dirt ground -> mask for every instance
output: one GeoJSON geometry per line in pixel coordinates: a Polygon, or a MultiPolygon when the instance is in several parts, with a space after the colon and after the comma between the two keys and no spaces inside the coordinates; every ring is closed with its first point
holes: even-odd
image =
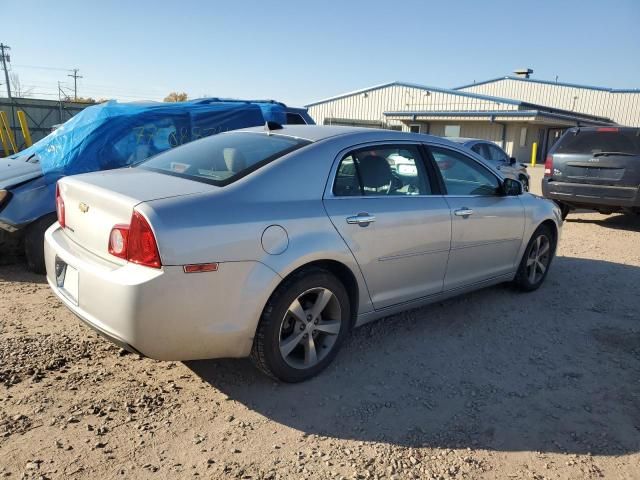
{"type": "Polygon", "coordinates": [[[204,361],[184,363],[157,362],[120,351],[85,327],[56,300],[41,277],[26,273],[24,265],[0,266],[0,478],[70,478],[74,479],[185,478],[299,479],[305,478],[440,479],[523,478],[527,479],[640,478],[640,218],[584,213],[569,216],[554,264],[544,286],[532,294],[522,294],[502,285],[388,318],[355,330],[328,371],[304,384],[282,385],[265,378],[245,360],[204,361]]]}

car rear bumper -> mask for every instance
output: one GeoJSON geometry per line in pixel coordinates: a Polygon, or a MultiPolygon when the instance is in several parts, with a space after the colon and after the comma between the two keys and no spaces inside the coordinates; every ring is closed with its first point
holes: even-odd
{"type": "Polygon", "coordinates": [[[249,261],[221,263],[217,272],[185,274],[182,266],[163,266],[160,270],[132,264],[117,265],[100,258],[71,241],[56,223],[45,233],[45,258],[48,282],[53,291],[69,309],[92,328],[121,347],[160,360],[185,360],[249,356],[257,323],[268,296],[281,278],[262,263],[249,261]],[[56,259],[72,267],[77,273],[77,286],[75,298],[59,285],[56,276],[56,259]]]}
{"type": "Polygon", "coordinates": [[[544,178],[542,182],[543,197],[570,204],[576,205],[595,206],[628,207],[640,207],[640,189],[636,187],[620,187],[563,182],[554,181],[544,178]]]}

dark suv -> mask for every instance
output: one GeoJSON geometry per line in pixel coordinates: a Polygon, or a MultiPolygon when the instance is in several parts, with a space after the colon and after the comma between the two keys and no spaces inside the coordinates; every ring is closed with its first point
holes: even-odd
{"type": "Polygon", "coordinates": [[[585,208],[592,209],[604,214],[620,212],[640,214],[640,129],[623,127],[578,127],[569,129],[550,150],[545,162],[544,178],[542,184],[543,197],[556,201],[561,207],[563,218],[574,208],[585,208]]]}

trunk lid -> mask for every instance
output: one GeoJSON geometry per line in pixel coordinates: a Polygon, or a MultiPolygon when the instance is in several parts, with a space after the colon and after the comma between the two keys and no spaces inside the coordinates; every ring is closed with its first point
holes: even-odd
{"type": "Polygon", "coordinates": [[[135,205],[147,201],[187,195],[217,190],[218,187],[173,176],[142,169],[132,168],[85,174],[63,178],[59,183],[60,194],[65,204],[65,234],[72,240],[84,248],[99,256],[112,262],[123,264],[127,262],[108,253],[109,236],[113,227],[118,224],[129,225],[135,205]]]}
{"type": "Polygon", "coordinates": [[[561,182],[627,187],[637,187],[640,183],[640,136],[637,129],[627,129],[612,127],[585,130],[571,130],[561,139],[550,153],[553,158],[552,178],[561,182]]]}

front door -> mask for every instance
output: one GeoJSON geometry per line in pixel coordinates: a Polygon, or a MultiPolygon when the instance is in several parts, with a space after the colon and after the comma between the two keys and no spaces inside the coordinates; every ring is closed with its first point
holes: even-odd
{"type": "Polygon", "coordinates": [[[449,253],[451,234],[450,208],[442,195],[433,195],[437,188],[429,177],[418,146],[414,144],[404,145],[383,144],[348,151],[341,155],[334,179],[325,195],[324,204],[332,223],[350,248],[364,276],[375,310],[441,292],[449,253]]]}
{"type": "Polygon", "coordinates": [[[484,165],[459,151],[443,147],[430,146],[429,149],[441,173],[447,193],[445,198],[451,210],[452,218],[452,245],[443,288],[449,290],[488,280],[514,271],[518,260],[517,256],[522,242],[524,227],[524,209],[519,196],[504,196],[501,191],[500,179],[484,165]]]}

